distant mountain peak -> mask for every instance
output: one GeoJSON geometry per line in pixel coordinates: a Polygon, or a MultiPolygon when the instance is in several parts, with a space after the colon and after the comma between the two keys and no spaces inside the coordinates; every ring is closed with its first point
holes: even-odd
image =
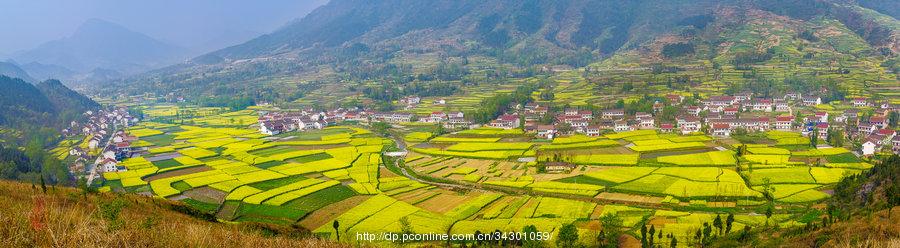
{"type": "Polygon", "coordinates": [[[151,37],[118,24],[100,19],[88,19],[77,28],[70,36],[45,43],[32,50],[21,52],[13,56],[15,60],[25,64],[33,62],[49,65],[58,65],[78,72],[85,73],[97,68],[101,68],[119,71],[129,74],[137,73],[175,63],[183,59],[186,54],[186,49],[160,41],[151,37]]]}

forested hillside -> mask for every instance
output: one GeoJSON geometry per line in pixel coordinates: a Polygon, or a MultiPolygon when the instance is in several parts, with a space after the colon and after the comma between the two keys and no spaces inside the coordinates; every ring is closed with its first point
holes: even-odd
{"type": "Polygon", "coordinates": [[[41,128],[58,128],[68,124],[68,122],[76,118],[87,110],[99,108],[97,103],[82,95],[67,88],[56,80],[49,80],[33,85],[20,79],[0,75],[0,85],[4,90],[0,92],[0,125],[25,130],[41,128]]]}
{"type": "Polygon", "coordinates": [[[55,158],[44,150],[47,145],[57,142],[60,138],[59,130],[65,128],[71,121],[79,119],[85,111],[99,109],[99,104],[84,96],[65,87],[58,80],[49,80],[34,85],[17,78],[12,78],[0,75],[0,111],[0,179],[13,179],[32,182],[45,181],[52,184],[71,184],[68,168],[55,158]]]}
{"type": "Polygon", "coordinates": [[[515,1],[422,1],[400,0],[378,1],[335,0],[274,32],[241,44],[204,55],[184,63],[110,83],[100,92],[155,93],[174,93],[188,98],[226,94],[266,101],[292,101],[310,97],[309,89],[329,89],[331,97],[359,96],[362,84],[387,83],[387,88],[431,88],[435,85],[485,83],[499,79],[528,77],[553,70],[592,67],[605,70],[643,70],[660,65],[720,72],[731,65],[740,70],[770,66],[768,62],[791,61],[815,70],[831,70],[835,67],[878,64],[894,72],[900,71],[897,55],[900,51],[900,24],[889,11],[890,4],[867,1],[863,4],[836,0],[754,1],[718,1],[696,0],[659,1],[543,0],[515,1]]]}

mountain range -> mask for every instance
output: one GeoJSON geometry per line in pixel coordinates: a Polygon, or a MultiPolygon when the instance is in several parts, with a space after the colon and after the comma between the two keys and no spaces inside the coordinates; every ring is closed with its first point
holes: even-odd
{"type": "Polygon", "coordinates": [[[79,26],[75,32],[70,36],[42,44],[33,49],[16,53],[10,56],[15,61],[22,64],[26,71],[31,70],[42,80],[54,77],[65,80],[82,81],[91,76],[95,70],[114,71],[119,74],[133,74],[179,62],[188,56],[187,49],[163,42],[113,23],[98,19],[90,19],[79,26]]]}
{"type": "Polygon", "coordinates": [[[214,84],[227,88],[246,88],[248,84],[261,84],[281,77],[299,81],[307,79],[339,81],[347,75],[367,71],[380,71],[402,63],[400,58],[423,62],[411,64],[415,71],[429,70],[451,58],[483,56],[512,67],[527,67],[538,65],[580,67],[616,58],[628,58],[627,63],[646,65],[662,62],[712,60],[720,62],[732,61],[738,54],[766,53],[766,48],[785,47],[774,51],[800,57],[804,46],[810,45],[855,58],[880,57],[892,62],[900,52],[900,23],[892,6],[896,4],[877,1],[813,0],[776,1],[772,0],[675,0],[671,1],[541,0],[512,1],[496,0],[427,1],[407,0],[367,1],[363,0],[333,0],[302,18],[275,31],[244,43],[199,56],[189,61],[117,81],[113,85],[127,85],[131,93],[180,90],[186,95],[208,94],[216,88],[206,86],[214,84]],[[863,40],[863,47],[850,49],[840,42],[846,39],[863,40]]]}

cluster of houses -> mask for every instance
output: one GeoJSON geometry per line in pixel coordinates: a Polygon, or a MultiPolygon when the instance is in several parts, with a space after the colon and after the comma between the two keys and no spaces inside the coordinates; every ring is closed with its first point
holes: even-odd
{"type": "Polygon", "coordinates": [[[67,128],[61,130],[61,134],[65,137],[69,137],[81,135],[91,138],[87,140],[87,151],[77,146],[69,149],[69,155],[76,158],[74,162],[69,166],[70,171],[75,172],[83,172],[86,168],[84,165],[92,158],[89,152],[102,148],[107,137],[111,137],[113,129],[127,127],[139,121],[138,119],[131,116],[125,108],[115,108],[111,109],[90,110],[83,113],[83,121],[72,121],[67,128]]]}
{"type": "Polygon", "coordinates": [[[298,112],[272,112],[261,115],[258,119],[261,134],[274,135],[286,132],[307,130],[312,129],[321,129],[329,125],[329,121],[333,122],[342,117],[334,115],[328,115],[333,111],[325,112],[319,112],[309,109],[298,112]]]}
{"type": "Polygon", "coordinates": [[[436,111],[427,116],[419,117],[412,113],[394,112],[378,112],[368,109],[352,108],[348,109],[342,108],[326,111],[316,111],[312,109],[307,109],[296,112],[272,112],[261,115],[258,119],[259,127],[260,132],[267,135],[275,135],[281,133],[293,131],[300,131],[312,129],[321,129],[325,127],[346,121],[352,121],[360,123],[381,122],[391,123],[393,124],[414,122],[429,123],[440,123],[445,127],[454,129],[471,127],[472,122],[466,119],[464,112],[448,112],[436,111]]]}
{"type": "Polygon", "coordinates": [[[132,147],[132,143],[138,140],[138,137],[129,134],[120,130],[115,133],[108,144],[103,151],[98,159],[99,161],[98,165],[101,172],[117,172],[126,170],[125,166],[119,166],[118,163],[124,159],[134,155],[132,154],[144,152],[148,149],[145,147],[138,148],[132,147]]]}
{"type": "Polygon", "coordinates": [[[666,103],[658,101],[653,104],[653,111],[649,113],[639,112],[628,115],[624,109],[614,109],[602,110],[596,118],[592,111],[581,109],[566,109],[555,116],[553,123],[543,125],[539,123],[549,111],[550,107],[539,103],[530,103],[523,106],[516,105],[510,107],[511,111],[499,116],[487,124],[492,127],[508,129],[520,128],[533,133],[539,138],[550,139],[566,132],[584,134],[588,136],[598,136],[605,130],[620,132],[641,129],[657,129],[663,132],[677,132],[683,134],[703,132],[713,136],[727,137],[739,130],[753,132],[772,130],[797,131],[806,136],[815,133],[820,139],[827,139],[830,130],[837,128],[845,130],[848,137],[857,138],[863,142],[862,154],[870,155],[879,150],[886,144],[892,144],[893,152],[900,152],[900,136],[896,135],[896,131],[889,129],[886,117],[893,111],[900,111],[900,106],[885,103],[873,104],[865,98],[857,98],[850,101],[853,107],[875,107],[875,114],[866,121],[859,121],[859,109],[850,109],[838,116],[830,116],[828,112],[819,111],[800,117],[800,109],[809,109],[823,102],[818,96],[804,96],[800,93],[788,93],[779,98],[754,98],[752,93],[744,92],[733,95],[712,96],[701,100],[695,105],[684,103],[685,97],[672,94],[666,96],[666,103]],[[668,103],[680,109],[672,122],[658,122],[658,115],[668,103]],[[857,126],[858,130],[847,130],[846,126],[857,126]]]}
{"type": "MultiPolygon", "coordinates": [[[[590,136],[598,136],[607,131],[619,132],[643,129],[657,129],[661,131],[687,134],[703,132],[713,136],[728,137],[738,131],[757,132],[771,130],[796,131],[808,136],[814,133],[820,138],[825,139],[831,134],[828,130],[839,129],[844,130],[847,136],[863,142],[862,153],[868,155],[880,150],[885,145],[892,145],[893,152],[900,152],[900,136],[888,127],[887,116],[891,111],[900,111],[900,106],[884,103],[876,104],[865,98],[854,98],[848,102],[853,108],[835,117],[824,111],[800,113],[804,110],[814,110],[816,105],[822,104],[821,97],[792,92],[773,98],[759,98],[749,91],[735,94],[713,96],[688,103],[682,95],[670,94],[665,96],[666,100],[654,102],[651,112],[626,113],[625,109],[609,109],[596,112],[585,109],[570,108],[554,114],[549,125],[545,116],[551,112],[548,105],[534,102],[523,105],[511,104],[510,111],[485,124],[491,127],[507,129],[521,128],[539,138],[550,139],[563,134],[578,133],[590,136]],[[678,111],[673,120],[661,121],[659,114],[668,106],[676,107],[678,111]],[[875,108],[875,114],[865,121],[861,121],[858,108],[875,108]],[[856,130],[849,130],[848,126],[856,126],[856,130]]],[[[297,130],[320,129],[343,121],[401,123],[417,122],[428,123],[439,123],[449,129],[463,129],[480,126],[467,119],[464,113],[436,111],[426,116],[417,116],[411,113],[399,112],[377,112],[367,109],[352,108],[348,109],[340,108],[328,111],[315,111],[311,109],[288,113],[267,113],[259,117],[260,132],[270,135],[297,130]]],[[[411,95],[398,101],[409,109],[421,103],[422,99],[411,95]]],[[[434,105],[443,105],[445,100],[434,100],[434,105]]]]}

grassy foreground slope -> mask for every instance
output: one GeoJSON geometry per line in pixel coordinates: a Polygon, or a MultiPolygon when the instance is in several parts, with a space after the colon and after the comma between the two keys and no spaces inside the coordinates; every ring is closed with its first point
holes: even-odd
{"type": "Polygon", "coordinates": [[[136,195],[94,194],[85,195],[79,190],[71,188],[48,188],[44,194],[40,186],[34,187],[28,184],[0,180],[0,224],[0,243],[7,247],[219,247],[346,247],[340,244],[308,237],[303,230],[267,226],[228,224],[218,223],[192,217],[190,208],[175,202],[136,195]]]}
{"type": "Polygon", "coordinates": [[[867,172],[844,178],[834,187],[834,195],[826,202],[827,206],[822,217],[805,226],[782,229],[775,227],[757,228],[749,232],[729,234],[713,242],[710,247],[782,247],[788,244],[803,247],[896,247],[900,246],[900,212],[900,156],[893,155],[885,158],[867,172]]]}

